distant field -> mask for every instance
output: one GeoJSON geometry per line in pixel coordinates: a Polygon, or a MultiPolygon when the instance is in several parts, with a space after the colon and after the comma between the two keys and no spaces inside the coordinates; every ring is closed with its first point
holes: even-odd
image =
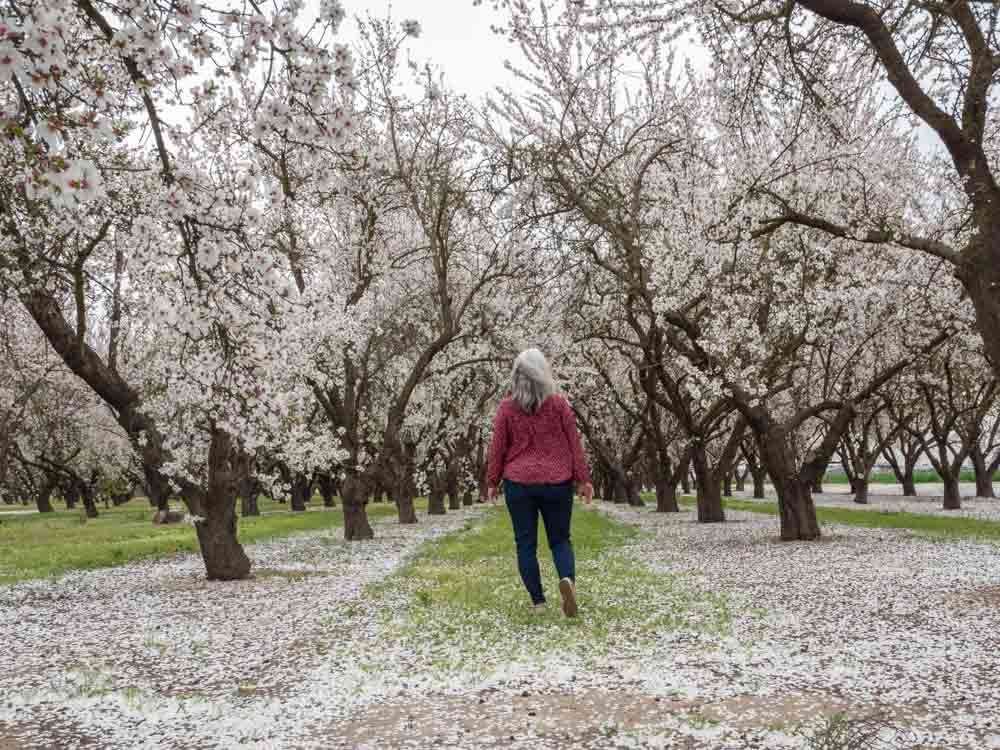
{"type": "MultiPolygon", "coordinates": [[[[941,477],[934,470],[920,470],[915,472],[914,477],[915,483],[941,483],[941,477]]],[[[897,484],[898,482],[894,474],[890,471],[873,473],[870,477],[870,482],[881,484],[897,484]]],[[[847,475],[839,473],[827,473],[824,478],[824,482],[835,484],[848,484],[847,475]]],[[[961,473],[960,481],[970,483],[975,482],[975,473],[971,470],[966,470],[961,473]]],[[[1000,482],[1000,471],[994,475],[993,482],[1000,482]]]]}

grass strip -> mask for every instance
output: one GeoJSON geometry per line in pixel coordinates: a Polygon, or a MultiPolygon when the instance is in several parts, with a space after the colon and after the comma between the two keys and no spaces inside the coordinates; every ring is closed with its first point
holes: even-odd
{"type": "MultiPolygon", "coordinates": [[[[122,565],[136,560],[162,557],[181,552],[198,552],[198,545],[194,527],[188,524],[154,525],[151,521],[153,511],[139,498],[117,508],[101,509],[99,518],[87,519],[80,510],[55,512],[50,514],[0,516],[0,585],[60,575],[75,570],[85,570],[122,565]]],[[[327,511],[292,513],[285,506],[269,501],[261,504],[261,510],[273,514],[239,519],[239,539],[244,544],[304,532],[340,527],[344,523],[340,508],[327,511]]],[[[369,514],[372,518],[396,514],[395,505],[385,503],[368,505],[369,514]]]]}
{"type": "MultiPolygon", "coordinates": [[[[822,522],[841,524],[869,528],[906,529],[922,535],[940,538],[966,538],[988,540],[1000,540],[1000,522],[960,516],[953,517],[897,511],[873,510],[858,510],[817,506],[817,517],[822,522]]],[[[755,502],[730,499],[724,499],[725,509],[746,511],[763,514],[778,515],[777,502],[755,502]]],[[[681,499],[681,505],[695,506],[695,499],[686,497],[681,499]]]]}
{"type": "MultiPolygon", "coordinates": [[[[943,479],[933,470],[915,470],[914,475],[914,484],[941,483],[943,479]]],[[[899,484],[896,476],[891,472],[884,472],[880,471],[871,474],[868,481],[872,484],[899,484]]],[[[849,484],[849,480],[845,473],[826,473],[823,478],[824,483],[843,485],[849,484]]],[[[976,482],[974,470],[968,469],[960,472],[960,481],[967,483],[976,482]]],[[[993,477],[993,482],[1000,482],[1000,470],[993,477]]]]}
{"type": "Polygon", "coordinates": [[[505,509],[488,510],[477,522],[431,543],[398,573],[372,589],[372,597],[394,595],[402,605],[379,608],[390,627],[433,668],[482,673],[502,664],[540,658],[557,650],[561,656],[588,659],[607,652],[609,648],[639,647],[662,631],[685,627],[717,635],[729,631],[730,613],[724,596],[692,589],[685,575],[656,573],[637,559],[631,546],[646,538],[639,530],[613,520],[598,512],[581,510],[574,511],[572,537],[576,556],[580,618],[568,619],[561,614],[557,579],[541,523],[539,527],[539,560],[549,607],[541,615],[528,611],[529,598],[519,578],[511,521],[505,509]]]}

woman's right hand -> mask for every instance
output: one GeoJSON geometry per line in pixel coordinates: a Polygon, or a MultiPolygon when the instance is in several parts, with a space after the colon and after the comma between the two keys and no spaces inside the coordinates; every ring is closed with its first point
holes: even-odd
{"type": "Polygon", "coordinates": [[[577,483],[577,492],[584,500],[585,504],[589,505],[592,501],[593,497],[593,487],[591,483],[577,483]]]}

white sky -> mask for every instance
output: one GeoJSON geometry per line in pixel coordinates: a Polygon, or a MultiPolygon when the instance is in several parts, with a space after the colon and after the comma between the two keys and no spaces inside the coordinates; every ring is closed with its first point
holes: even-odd
{"type": "Polygon", "coordinates": [[[348,16],[341,28],[341,41],[354,41],[357,25],[353,17],[368,12],[378,18],[386,18],[391,5],[391,17],[397,25],[405,19],[416,19],[423,29],[419,38],[406,40],[403,51],[420,64],[428,61],[444,73],[448,87],[477,101],[499,85],[511,86],[515,80],[504,68],[504,59],[521,60],[519,50],[491,31],[490,24],[503,20],[503,14],[493,10],[490,0],[475,8],[471,0],[391,0],[342,0],[348,16]]]}

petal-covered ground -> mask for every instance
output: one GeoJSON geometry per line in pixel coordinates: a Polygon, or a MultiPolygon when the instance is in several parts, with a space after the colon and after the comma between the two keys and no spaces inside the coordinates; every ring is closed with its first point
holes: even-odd
{"type": "MultiPolygon", "coordinates": [[[[950,517],[963,517],[994,521],[1000,521],[1000,500],[992,498],[982,498],[974,497],[975,487],[962,486],[973,494],[962,497],[960,510],[944,510],[942,504],[941,485],[932,485],[926,490],[921,486],[922,491],[933,492],[937,487],[937,494],[922,494],[916,497],[902,497],[898,485],[877,486],[871,489],[868,504],[855,503],[849,491],[841,491],[841,487],[829,485],[824,493],[813,493],[813,499],[817,506],[827,507],[848,508],[854,510],[870,510],[878,512],[900,512],[928,514],[950,517]]],[[[733,494],[743,500],[754,500],[749,492],[738,492],[733,494]]],[[[769,486],[766,491],[767,497],[764,501],[773,502],[776,497],[769,486]]]]}
{"type": "Polygon", "coordinates": [[[198,559],[185,556],[0,588],[0,629],[10,641],[0,656],[0,749],[68,747],[135,748],[515,747],[520,748],[811,748],[834,735],[870,733],[869,748],[1000,749],[1000,548],[979,542],[929,540],[901,531],[831,526],[819,543],[779,543],[774,517],[730,511],[727,524],[698,525],[690,512],[663,514],[617,506],[601,506],[616,522],[641,529],[580,560],[581,620],[567,624],[554,612],[533,620],[509,609],[519,593],[511,546],[484,551],[475,540],[500,512],[474,508],[406,528],[383,522],[371,544],[344,544],[338,531],[305,534],[251,547],[258,578],[234,584],[205,582],[198,559]],[[488,577],[499,604],[462,596],[463,574],[488,577]],[[489,562],[510,555],[506,574],[489,562]],[[438,549],[450,555],[439,567],[434,562],[438,549]],[[450,601],[438,604],[437,591],[449,591],[450,601]],[[425,567],[412,573],[418,551],[425,567]]]}

